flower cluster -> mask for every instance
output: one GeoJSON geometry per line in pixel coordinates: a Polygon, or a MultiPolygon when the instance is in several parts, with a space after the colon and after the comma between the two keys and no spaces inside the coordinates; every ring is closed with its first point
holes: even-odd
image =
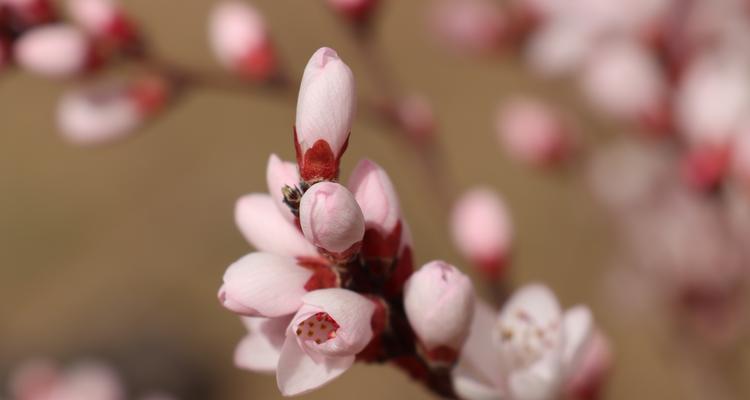
{"type": "MultiPolygon", "coordinates": [[[[235,351],[236,365],[254,371],[275,373],[281,393],[288,396],[309,392],[340,376],[356,362],[391,362],[443,397],[485,398],[467,388],[467,379],[504,378],[518,368],[520,378],[508,378],[517,390],[538,390],[538,383],[522,371],[538,360],[556,376],[542,376],[549,397],[562,391],[561,381],[578,370],[576,360],[593,328],[589,311],[581,306],[563,315],[551,294],[540,288],[522,290],[501,315],[496,328],[485,321],[487,306],[478,302],[470,279],[455,267],[442,261],[431,261],[413,273],[411,237],[393,185],[386,172],[371,160],[360,160],[345,185],[339,184],[340,160],[348,144],[355,108],[354,74],[331,48],[321,48],[313,55],[305,69],[300,87],[294,135],[297,163],[285,162],[272,154],[267,165],[268,194],[255,193],[244,196],[236,203],[236,223],[247,240],[258,250],[228,266],[218,296],[224,307],[240,315],[249,331],[235,351]],[[467,371],[463,366],[473,363],[476,347],[487,357],[487,347],[497,345],[498,353],[489,357],[504,367],[467,371]],[[517,337],[507,344],[505,333],[489,343],[481,342],[494,332],[510,330],[517,337]],[[454,367],[455,389],[450,374],[454,367]],[[526,349],[530,343],[539,348],[526,349]]],[[[501,274],[507,249],[494,250],[492,242],[507,243],[510,232],[503,231],[504,210],[479,190],[455,216],[456,225],[477,223],[488,204],[499,227],[473,233],[467,224],[456,229],[459,236],[466,238],[465,247],[492,274],[501,274]]],[[[511,392],[517,400],[530,399],[528,392],[511,392]]],[[[497,391],[505,393],[508,387],[505,383],[497,391]]],[[[579,379],[590,385],[588,376],[579,379]]]]}

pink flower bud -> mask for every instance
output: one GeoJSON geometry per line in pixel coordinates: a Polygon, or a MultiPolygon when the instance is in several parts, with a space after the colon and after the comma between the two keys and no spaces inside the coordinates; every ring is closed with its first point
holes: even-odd
{"type": "Polygon", "coordinates": [[[357,354],[363,350],[373,337],[371,322],[375,308],[371,301],[355,292],[343,289],[335,288],[313,291],[305,295],[302,299],[303,304],[289,325],[278,363],[277,374],[277,384],[283,396],[290,396],[303,394],[322,386],[341,375],[353,365],[357,354]]]}
{"type": "Polygon", "coordinates": [[[68,10],[71,18],[87,32],[96,38],[114,43],[116,46],[120,46],[132,43],[138,39],[138,32],[135,25],[122,9],[116,0],[68,0],[68,10]]]}
{"type": "Polygon", "coordinates": [[[227,0],[216,5],[210,17],[209,32],[209,37],[214,53],[223,66],[249,79],[262,80],[270,78],[277,72],[278,64],[273,46],[263,17],[256,9],[244,2],[235,0],[227,0]]]}
{"type": "Polygon", "coordinates": [[[622,41],[600,48],[591,58],[581,77],[583,90],[593,105],[618,118],[639,121],[647,115],[658,113],[661,109],[666,95],[666,84],[665,79],[657,64],[657,60],[641,46],[634,42],[622,41]]]}
{"type": "Polygon", "coordinates": [[[36,28],[25,34],[19,39],[15,46],[15,58],[20,66],[29,71],[44,76],[54,78],[64,78],[79,74],[92,66],[95,60],[93,48],[88,38],[79,30],[70,26],[62,24],[56,24],[36,28]]]}
{"type": "Polygon", "coordinates": [[[381,0],[327,0],[330,7],[343,16],[355,22],[365,21],[370,17],[381,0]]]}
{"type": "Polygon", "coordinates": [[[460,52],[473,53],[487,53],[498,49],[508,34],[508,23],[506,17],[495,2],[484,0],[443,0],[435,5],[432,15],[432,27],[439,39],[447,45],[460,52]]]}
{"type": "Polygon", "coordinates": [[[321,48],[314,53],[307,65],[302,80],[298,98],[295,131],[295,142],[301,177],[306,181],[333,180],[338,176],[340,158],[346,149],[356,106],[356,98],[353,74],[347,65],[340,59],[335,51],[329,48],[321,48]]]}
{"type": "Polygon", "coordinates": [[[392,183],[386,172],[379,165],[369,160],[365,159],[360,161],[354,169],[347,185],[362,211],[367,229],[375,229],[384,237],[393,233],[400,221],[401,213],[398,198],[392,183]]]}
{"type": "Polygon", "coordinates": [[[440,354],[442,349],[449,349],[454,351],[453,356],[460,349],[467,336],[473,313],[475,296],[470,279],[453,266],[441,261],[433,261],[425,265],[411,276],[404,287],[404,305],[407,317],[414,331],[429,354],[440,354]]]}
{"type": "Polygon", "coordinates": [[[746,61],[731,57],[703,56],[691,64],[680,85],[677,95],[676,109],[678,126],[692,145],[726,145],[736,133],[750,109],[750,91],[745,89],[750,86],[750,75],[747,71],[748,65],[746,61]]]}
{"type": "Polygon", "coordinates": [[[510,255],[513,231],[510,215],[505,204],[497,194],[488,188],[476,188],[463,195],[455,205],[452,213],[451,226],[454,241],[463,255],[479,268],[483,275],[491,279],[497,279],[503,275],[510,255]]]}
{"type": "Polygon", "coordinates": [[[269,158],[267,166],[267,182],[269,193],[274,200],[282,215],[291,222],[294,222],[296,218],[286,203],[284,203],[284,197],[282,190],[285,186],[294,187],[298,186],[300,182],[300,177],[295,163],[283,161],[273,153],[269,158]]]}
{"type": "Polygon", "coordinates": [[[550,166],[558,164],[569,157],[573,147],[573,132],[568,120],[555,109],[540,101],[529,98],[516,98],[505,104],[499,109],[496,124],[498,139],[510,156],[523,163],[534,166],[550,166]]]}
{"type": "Polygon", "coordinates": [[[168,94],[164,82],[157,79],[146,78],[131,82],[108,82],[92,86],[75,89],[65,94],[58,105],[57,119],[58,125],[64,137],[73,143],[81,145],[94,145],[108,142],[125,137],[143,124],[146,119],[161,108],[166,101],[168,94]]]}
{"type": "Polygon", "coordinates": [[[329,182],[316,183],[306,191],[301,200],[299,211],[300,224],[305,237],[316,246],[334,256],[346,258],[359,251],[365,230],[365,222],[362,212],[353,195],[343,186],[337,183],[329,182]]]}

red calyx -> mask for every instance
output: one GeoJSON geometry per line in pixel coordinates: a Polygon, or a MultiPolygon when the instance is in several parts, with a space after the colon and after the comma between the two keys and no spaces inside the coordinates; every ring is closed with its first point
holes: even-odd
{"type": "Polygon", "coordinates": [[[237,62],[237,69],[242,76],[249,79],[259,81],[267,80],[271,78],[276,74],[278,63],[275,51],[273,46],[270,42],[266,42],[262,47],[253,51],[249,52],[237,62]]]}
{"type": "Polygon", "coordinates": [[[335,155],[329,144],[321,138],[302,154],[302,150],[299,144],[297,132],[295,126],[294,133],[294,138],[297,162],[299,167],[301,178],[305,181],[311,183],[327,180],[328,181],[334,181],[338,178],[340,158],[346,149],[348,144],[348,137],[342,148],[339,155],[335,155]]]}
{"type": "Polygon", "coordinates": [[[305,290],[310,291],[320,289],[331,288],[340,286],[340,278],[327,261],[321,258],[307,257],[299,257],[297,260],[297,264],[314,272],[313,274],[305,285],[305,290]]]}
{"type": "Polygon", "coordinates": [[[720,185],[728,170],[730,155],[729,146],[706,146],[694,149],[687,154],[683,162],[683,175],[689,185],[697,190],[706,191],[711,191],[717,189],[720,185]]]}

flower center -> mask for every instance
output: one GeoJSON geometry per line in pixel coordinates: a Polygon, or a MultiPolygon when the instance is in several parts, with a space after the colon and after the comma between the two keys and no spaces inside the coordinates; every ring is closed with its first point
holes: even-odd
{"type": "Polygon", "coordinates": [[[336,333],[339,327],[335,320],[326,313],[320,312],[308,318],[299,324],[297,327],[296,333],[302,340],[313,341],[317,344],[320,344],[336,337],[336,333]]]}
{"type": "Polygon", "coordinates": [[[502,319],[496,324],[495,343],[498,349],[505,357],[512,368],[526,368],[544,356],[545,353],[556,348],[559,343],[560,323],[556,318],[545,324],[535,320],[526,310],[519,309],[502,319]]]}

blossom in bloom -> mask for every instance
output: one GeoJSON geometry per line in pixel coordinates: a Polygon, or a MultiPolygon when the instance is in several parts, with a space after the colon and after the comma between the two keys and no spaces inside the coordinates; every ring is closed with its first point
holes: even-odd
{"type": "Polygon", "coordinates": [[[323,47],[317,50],[310,59],[305,69],[300,87],[296,112],[295,135],[295,143],[298,163],[302,179],[309,182],[337,179],[340,158],[347,146],[356,104],[354,81],[352,72],[333,49],[323,47]]]}
{"type": "Polygon", "coordinates": [[[80,26],[88,33],[98,40],[111,43],[114,46],[119,47],[135,43],[138,39],[138,30],[133,21],[127,16],[122,8],[116,0],[68,0],[67,5],[68,11],[73,21],[80,26]]]}
{"type": "Polygon", "coordinates": [[[326,0],[330,7],[343,16],[353,21],[358,22],[367,20],[374,12],[381,0],[326,0]]]}
{"type": "Polygon", "coordinates": [[[353,195],[342,185],[332,182],[319,182],[310,187],[302,197],[299,209],[300,224],[305,237],[316,246],[332,256],[345,258],[359,251],[365,231],[365,220],[359,205],[353,195]]]}
{"type": "Polygon", "coordinates": [[[94,66],[96,61],[95,53],[90,41],[83,32],[71,26],[63,24],[54,24],[33,29],[20,37],[14,47],[14,58],[21,67],[29,71],[42,76],[56,78],[62,78],[77,75],[94,66]]]}
{"type": "Polygon", "coordinates": [[[371,321],[376,306],[370,300],[352,291],[336,288],[312,291],[302,298],[303,304],[294,316],[287,330],[277,369],[277,383],[282,394],[288,396],[306,393],[323,385],[339,376],[353,365],[356,355],[363,350],[373,337],[371,321]]]}
{"type": "Polygon", "coordinates": [[[513,232],[511,219],[505,203],[495,192],[488,188],[480,187],[467,192],[458,200],[453,209],[451,220],[451,229],[454,242],[463,255],[475,265],[486,278],[497,279],[504,273],[510,256],[513,232]]]}
{"type": "Polygon", "coordinates": [[[57,122],[63,137],[73,143],[81,145],[94,145],[108,142],[125,137],[139,127],[150,117],[160,111],[168,99],[169,91],[164,81],[159,78],[146,77],[127,82],[105,82],[73,89],[64,94],[59,103],[57,113],[57,122]]]}
{"type": "Polygon", "coordinates": [[[274,47],[271,41],[269,32],[263,17],[256,9],[244,2],[236,0],[226,0],[217,4],[211,13],[209,25],[209,39],[215,55],[224,67],[244,77],[257,80],[264,80],[272,77],[277,73],[278,63],[274,47]]]}
{"type": "Polygon", "coordinates": [[[500,142],[510,156],[526,164],[534,166],[548,166],[556,164],[568,158],[573,148],[573,131],[570,123],[556,110],[551,106],[541,101],[530,98],[515,98],[501,106],[498,112],[496,123],[497,136],[500,142]]]}
{"type": "Polygon", "coordinates": [[[471,281],[468,277],[453,266],[442,261],[433,261],[428,263],[411,275],[404,288],[404,306],[409,322],[425,349],[427,357],[436,361],[441,361],[450,363],[454,362],[467,336],[473,313],[475,295],[471,281]]]}
{"type": "Polygon", "coordinates": [[[469,337],[462,351],[459,363],[452,373],[455,390],[463,399],[491,399],[538,400],[557,398],[562,392],[565,382],[578,369],[583,349],[590,339],[593,325],[591,314],[585,306],[577,306],[563,312],[553,293],[545,286],[533,284],[521,288],[514,294],[497,316],[485,303],[477,302],[469,337]]]}
{"type": "Polygon", "coordinates": [[[488,53],[499,49],[508,34],[508,20],[496,3],[486,0],[443,0],[436,3],[431,16],[431,25],[436,35],[443,43],[460,52],[471,53],[488,53]]]}

